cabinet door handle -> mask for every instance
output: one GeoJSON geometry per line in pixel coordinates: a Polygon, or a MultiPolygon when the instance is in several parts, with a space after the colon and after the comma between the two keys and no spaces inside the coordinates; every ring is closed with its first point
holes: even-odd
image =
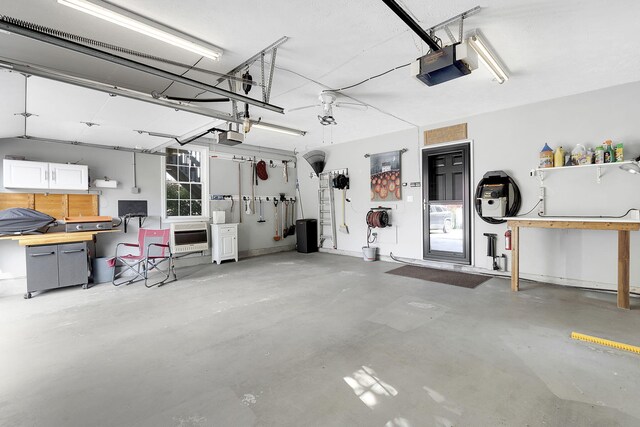
{"type": "Polygon", "coordinates": [[[75,253],[84,252],[84,249],[79,249],[75,250],[66,250],[62,252],[65,254],[70,254],[75,253]]]}
{"type": "Polygon", "coordinates": [[[32,254],[29,256],[33,257],[37,257],[53,255],[56,253],[54,252],[49,252],[47,253],[42,253],[32,254]]]}
{"type": "Polygon", "coordinates": [[[45,181],[48,181],[49,179],[49,171],[47,171],[49,170],[45,171],[45,181]]]}
{"type": "Polygon", "coordinates": [[[56,179],[56,174],[55,170],[53,171],[52,172],[52,181],[54,181],[55,183],[56,179]]]}

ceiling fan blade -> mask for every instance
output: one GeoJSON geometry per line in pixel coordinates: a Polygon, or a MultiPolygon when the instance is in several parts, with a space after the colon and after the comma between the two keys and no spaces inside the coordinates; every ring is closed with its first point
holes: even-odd
{"type": "Polygon", "coordinates": [[[358,103],[338,102],[333,105],[340,108],[348,108],[361,110],[363,111],[368,109],[368,106],[363,104],[358,103]]]}
{"type": "Polygon", "coordinates": [[[313,104],[315,105],[310,105],[299,107],[294,108],[285,110],[285,113],[293,112],[295,111],[312,108],[316,108],[320,106],[319,104],[313,104]]]}

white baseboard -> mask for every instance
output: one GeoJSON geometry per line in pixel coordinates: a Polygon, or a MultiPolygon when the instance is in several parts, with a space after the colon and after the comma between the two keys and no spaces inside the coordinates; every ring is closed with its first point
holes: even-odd
{"type": "Polygon", "coordinates": [[[245,251],[239,251],[239,258],[245,258],[266,255],[274,253],[290,251],[295,250],[295,243],[294,245],[282,246],[266,248],[253,249],[245,251]]]}
{"type": "MultiPolygon", "coordinates": [[[[541,275],[521,273],[520,278],[525,280],[571,287],[588,288],[592,288],[610,291],[617,291],[617,284],[613,283],[608,283],[594,282],[568,278],[563,278],[541,275]]],[[[464,265],[442,262],[404,258],[403,259],[410,263],[433,268],[463,272],[490,275],[497,277],[511,278],[511,273],[507,271],[496,271],[474,266],[464,265]]],[[[363,258],[363,254],[360,252],[349,251],[337,249],[320,248],[318,252],[363,258]]],[[[384,261],[402,264],[388,256],[379,254],[378,259],[384,261]]],[[[631,292],[640,293],[640,286],[630,286],[631,292]]]]}
{"type": "MultiPolygon", "coordinates": [[[[247,258],[294,250],[296,245],[290,245],[288,246],[284,246],[265,248],[252,249],[243,251],[239,251],[238,255],[239,259],[247,258]]],[[[176,267],[184,267],[212,263],[211,253],[206,253],[202,256],[190,256],[182,258],[177,258],[175,261],[176,267]]]]}

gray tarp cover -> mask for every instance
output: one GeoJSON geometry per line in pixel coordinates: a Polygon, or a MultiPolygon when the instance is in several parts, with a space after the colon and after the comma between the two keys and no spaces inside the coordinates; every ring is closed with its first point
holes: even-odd
{"type": "Polygon", "coordinates": [[[18,234],[36,231],[41,228],[49,225],[55,222],[54,218],[48,215],[35,210],[23,208],[11,208],[4,210],[0,210],[0,235],[5,234],[18,234]]]}

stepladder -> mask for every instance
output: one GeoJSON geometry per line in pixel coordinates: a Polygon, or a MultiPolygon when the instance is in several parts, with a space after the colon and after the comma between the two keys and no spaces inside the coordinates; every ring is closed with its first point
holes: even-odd
{"type": "Polygon", "coordinates": [[[335,218],[335,203],[331,175],[329,172],[324,172],[319,175],[318,203],[319,209],[318,221],[319,241],[319,247],[326,247],[325,244],[329,239],[331,242],[331,246],[333,249],[337,249],[335,218]]]}

